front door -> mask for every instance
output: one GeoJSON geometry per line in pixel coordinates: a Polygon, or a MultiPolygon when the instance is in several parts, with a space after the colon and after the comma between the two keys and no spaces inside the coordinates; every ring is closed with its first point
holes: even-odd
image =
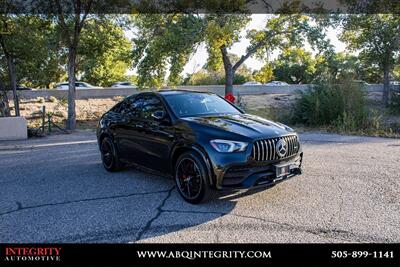
{"type": "Polygon", "coordinates": [[[140,154],[144,156],[141,159],[141,164],[144,166],[161,171],[169,171],[169,152],[173,143],[174,133],[170,118],[163,103],[162,102],[159,97],[153,94],[150,94],[144,97],[143,104],[141,111],[141,126],[142,134],[140,134],[140,146],[141,150],[140,154]],[[161,112],[165,115],[163,118],[157,118],[153,115],[161,112]]]}

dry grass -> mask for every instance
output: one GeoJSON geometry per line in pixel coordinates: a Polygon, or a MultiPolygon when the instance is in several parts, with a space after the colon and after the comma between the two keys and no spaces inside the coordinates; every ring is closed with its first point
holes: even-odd
{"type": "MultiPolygon", "coordinates": [[[[99,117],[123,98],[119,98],[115,97],[114,98],[100,99],[82,99],[76,100],[77,127],[81,129],[92,129],[96,127],[99,117]]],[[[47,108],[45,112],[52,115],[52,120],[60,125],[64,125],[66,119],[68,114],[67,104],[67,100],[57,100],[51,99],[44,101],[41,99],[35,99],[37,100],[21,101],[20,105],[21,115],[25,117],[28,117],[40,111],[43,105],[47,108]]],[[[36,119],[34,120],[28,120],[29,127],[36,128],[41,124],[41,119],[36,119]]]]}

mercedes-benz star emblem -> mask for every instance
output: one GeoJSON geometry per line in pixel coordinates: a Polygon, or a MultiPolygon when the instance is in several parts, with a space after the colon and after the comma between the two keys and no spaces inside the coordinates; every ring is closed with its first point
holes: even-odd
{"type": "Polygon", "coordinates": [[[284,139],[280,139],[276,144],[276,153],[277,153],[279,157],[284,157],[286,155],[287,149],[287,144],[285,140],[284,139]]]}

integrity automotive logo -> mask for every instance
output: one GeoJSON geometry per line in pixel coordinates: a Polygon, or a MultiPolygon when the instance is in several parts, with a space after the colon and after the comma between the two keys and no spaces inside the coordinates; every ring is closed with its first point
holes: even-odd
{"type": "Polygon", "coordinates": [[[6,262],[42,262],[61,261],[61,247],[6,247],[5,252],[3,256],[3,261],[6,262]]]}

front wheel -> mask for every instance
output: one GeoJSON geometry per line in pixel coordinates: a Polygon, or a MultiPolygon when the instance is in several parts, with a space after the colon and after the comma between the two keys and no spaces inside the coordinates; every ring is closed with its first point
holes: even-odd
{"type": "Polygon", "coordinates": [[[175,168],[175,180],[178,191],[183,198],[188,202],[193,204],[197,204],[201,202],[205,202],[214,197],[217,191],[216,191],[209,187],[208,176],[206,170],[206,166],[197,154],[193,152],[186,152],[178,158],[175,168]]]}

